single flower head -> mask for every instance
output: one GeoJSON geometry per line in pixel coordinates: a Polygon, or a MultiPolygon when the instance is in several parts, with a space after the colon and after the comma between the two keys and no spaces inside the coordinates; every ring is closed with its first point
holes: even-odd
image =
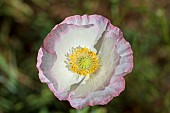
{"type": "Polygon", "coordinates": [[[103,105],[107,104],[112,98],[117,96],[123,91],[125,87],[125,83],[124,76],[131,72],[133,67],[133,55],[130,44],[123,38],[123,34],[119,28],[112,25],[109,20],[102,16],[98,15],[84,15],[82,16],[77,15],[68,17],[61,23],[55,26],[47,36],[38,52],[37,63],[37,67],[39,71],[39,77],[42,82],[47,84],[56,97],[60,100],[68,100],[72,107],[79,109],[86,107],[86,106],[103,105]]]}

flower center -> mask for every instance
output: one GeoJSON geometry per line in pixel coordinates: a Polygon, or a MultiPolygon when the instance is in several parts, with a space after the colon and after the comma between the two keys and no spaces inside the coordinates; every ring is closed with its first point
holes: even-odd
{"type": "Polygon", "coordinates": [[[99,66],[99,61],[98,57],[95,52],[92,51],[85,47],[84,48],[80,47],[76,47],[78,48],[74,48],[71,54],[68,54],[66,63],[67,63],[66,67],[71,71],[80,75],[86,76],[86,75],[94,73],[98,68],[99,66]]]}
{"type": "Polygon", "coordinates": [[[78,59],[78,63],[79,67],[83,68],[81,69],[86,69],[90,67],[91,63],[91,60],[87,57],[80,57],[82,58],[78,59]]]}

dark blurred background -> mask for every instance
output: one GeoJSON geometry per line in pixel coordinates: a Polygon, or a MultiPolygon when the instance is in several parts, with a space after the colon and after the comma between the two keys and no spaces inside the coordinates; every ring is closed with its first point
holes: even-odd
{"type": "Polygon", "coordinates": [[[0,0],[0,113],[170,113],[170,0],[0,0]],[[46,84],[41,83],[38,77],[38,72],[36,68],[36,62],[37,52],[41,45],[45,37],[55,25],[61,22],[65,17],[77,14],[99,14],[104,16],[111,20],[112,24],[120,27],[122,30],[127,41],[131,43],[134,54],[134,67],[133,72],[126,76],[126,87],[125,91],[121,93],[121,95],[115,98],[105,106],[98,106],[90,107],[80,110],[76,110],[72,108],[67,101],[59,101],[48,88],[46,84]]]}

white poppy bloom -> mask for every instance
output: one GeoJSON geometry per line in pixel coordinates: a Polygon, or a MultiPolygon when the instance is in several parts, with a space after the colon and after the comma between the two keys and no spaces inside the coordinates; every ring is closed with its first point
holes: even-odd
{"type": "Polygon", "coordinates": [[[84,15],[82,16],[76,15],[68,17],[61,23],[55,26],[47,36],[38,52],[37,63],[37,67],[39,71],[39,77],[42,82],[47,84],[56,97],[60,100],[68,100],[72,107],[79,109],[86,107],[86,106],[103,105],[107,104],[112,98],[117,96],[123,91],[125,87],[125,83],[124,76],[131,72],[133,67],[133,53],[130,45],[123,37],[121,30],[117,27],[113,26],[109,20],[102,16],[98,15],[84,15]]]}

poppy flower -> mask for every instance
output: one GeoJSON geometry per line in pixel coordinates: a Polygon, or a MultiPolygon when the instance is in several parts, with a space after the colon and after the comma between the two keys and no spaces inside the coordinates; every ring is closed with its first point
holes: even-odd
{"type": "Polygon", "coordinates": [[[125,83],[124,76],[131,72],[133,67],[133,53],[130,44],[123,38],[123,34],[119,28],[112,25],[110,21],[106,18],[102,16],[98,15],[84,15],[82,16],[77,15],[68,17],[62,22],[54,27],[44,40],[42,45],[38,52],[37,63],[37,67],[39,71],[39,77],[42,82],[47,84],[56,97],[60,100],[68,100],[72,107],[79,109],[83,108],[87,106],[101,105],[105,105],[115,97],[119,95],[125,88],[125,83]]]}

